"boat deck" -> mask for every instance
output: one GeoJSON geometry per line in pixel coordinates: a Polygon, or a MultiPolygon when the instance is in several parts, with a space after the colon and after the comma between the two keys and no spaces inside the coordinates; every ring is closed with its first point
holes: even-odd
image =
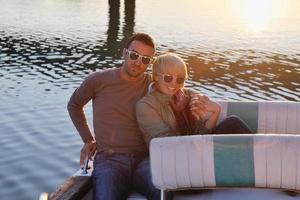
{"type": "MultiPolygon", "coordinates": [[[[212,189],[202,190],[184,191],[180,191],[174,192],[173,200],[196,200],[194,199],[201,200],[241,200],[241,196],[243,200],[293,200],[300,199],[299,195],[295,196],[296,193],[272,189],[253,189],[255,188],[247,189],[244,188],[240,189],[212,189]]],[[[132,193],[127,200],[146,200],[146,198],[141,195],[137,193],[132,193]]],[[[92,200],[92,189],[81,200],[92,200]]]]}
{"type": "MultiPolygon", "coordinates": [[[[244,200],[293,200],[300,199],[300,193],[296,193],[299,191],[290,191],[278,189],[252,188],[210,188],[208,189],[191,190],[185,191],[173,191],[173,200],[235,200],[240,200],[241,198],[244,200]]],[[[54,193],[50,197],[51,200],[93,200],[93,190],[92,185],[91,174],[93,166],[93,162],[90,162],[86,175],[81,168],[71,177],[54,193]]],[[[136,192],[132,192],[126,200],[147,200],[144,196],[136,192]]]]}

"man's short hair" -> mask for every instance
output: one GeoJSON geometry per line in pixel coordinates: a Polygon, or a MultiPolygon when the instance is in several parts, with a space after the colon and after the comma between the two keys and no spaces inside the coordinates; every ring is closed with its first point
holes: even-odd
{"type": "Polygon", "coordinates": [[[134,33],[136,34],[132,35],[128,42],[127,41],[126,48],[128,49],[130,45],[133,41],[138,41],[143,43],[149,46],[150,46],[154,49],[155,49],[155,45],[154,40],[149,34],[143,33],[134,33]]]}

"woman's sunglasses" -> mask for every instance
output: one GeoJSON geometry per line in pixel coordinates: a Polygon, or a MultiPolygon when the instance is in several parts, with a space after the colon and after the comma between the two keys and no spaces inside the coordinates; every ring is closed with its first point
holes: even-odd
{"type": "Polygon", "coordinates": [[[172,82],[173,80],[174,79],[175,79],[177,84],[181,84],[184,83],[185,79],[184,77],[178,77],[174,75],[166,74],[158,73],[158,75],[162,76],[164,81],[168,83],[172,82]]]}
{"type": "Polygon", "coordinates": [[[130,59],[135,60],[139,59],[141,56],[141,60],[144,65],[145,65],[149,64],[152,60],[152,58],[148,56],[145,56],[141,55],[138,53],[137,52],[126,49],[126,53],[129,55],[130,59]]]}

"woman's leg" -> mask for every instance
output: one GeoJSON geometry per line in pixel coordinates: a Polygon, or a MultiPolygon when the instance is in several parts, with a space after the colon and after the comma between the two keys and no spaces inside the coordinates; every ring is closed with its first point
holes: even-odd
{"type": "Polygon", "coordinates": [[[233,115],[232,115],[223,120],[213,131],[213,134],[248,134],[252,133],[251,129],[248,126],[242,119],[237,116],[233,115]]]}
{"type": "Polygon", "coordinates": [[[152,182],[151,174],[150,169],[150,162],[149,158],[146,158],[140,162],[137,166],[134,172],[133,177],[133,184],[136,190],[142,194],[147,197],[147,199],[155,200],[159,200],[160,198],[160,190],[156,188],[155,187],[152,182]]]}

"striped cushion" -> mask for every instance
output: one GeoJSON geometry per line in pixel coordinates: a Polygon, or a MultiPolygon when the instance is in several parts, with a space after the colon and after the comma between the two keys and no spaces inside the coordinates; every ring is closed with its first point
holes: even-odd
{"type": "Polygon", "coordinates": [[[248,102],[236,102],[232,101],[230,102],[224,101],[220,101],[222,109],[219,121],[223,120],[225,118],[230,115],[236,115],[243,119],[249,126],[254,133],[267,133],[290,134],[300,134],[300,102],[272,102],[268,101],[248,102]]]}
{"type": "Polygon", "coordinates": [[[201,135],[174,137],[155,138],[151,141],[150,146],[151,171],[154,185],[160,189],[166,189],[170,190],[175,189],[209,187],[256,187],[279,188],[293,189],[300,190],[300,135],[257,134],[253,135],[201,135]]]}

